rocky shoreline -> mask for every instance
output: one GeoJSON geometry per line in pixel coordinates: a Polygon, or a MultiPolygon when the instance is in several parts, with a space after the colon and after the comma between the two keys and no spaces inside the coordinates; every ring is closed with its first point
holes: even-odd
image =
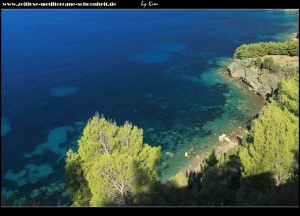
{"type": "MultiPolygon", "coordinates": [[[[257,58],[245,58],[243,59],[235,58],[231,61],[227,67],[227,71],[231,77],[238,79],[249,86],[249,90],[251,90],[255,93],[259,94],[265,100],[275,92],[278,88],[279,83],[288,77],[292,73],[296,73],[299,67],[299,56],[277,55],[266,55],[260,58],[262,62],[266,58],[271,58],[277,66],[278,68],[276,72],[263,68],[254,65],[257,58]]],[[[299,33],[292,33],[291,35],[292,41],[299,41],[299,33]]]]}
{"type": "MultiPolygon", "coordinates": [[[[220,74],[221,75],[228,79],[233,78],[239,80],[247,86],[250,94],[258,94],[266,101],[269,96],[273,94],[278,88],[279,83],[285,79],[285,76],[281,74],[272,74],[267,71],[263,71],[258,68],[253,67],[248,65],[252,65],[254,58],[247,58],[245,59],[234,59],[227,67],[227,71],[221,71],[220,74]]],[[[220,135],[216,141],[216,144],[219,140],[219,145],[214,149],[217,157],[223,155],[230,149],[240,145],[243,139],[243,136],[245,136],[249,133],[249,129],[247,125],[243,127],[239,126],[236,129],[229,133],[220,135]]],[[[186,175],[190,181],[195,179],[198,173],[200,173],[203,167],[205,160],[208,156],[208,154],[203,155],[197,155],[194,163],[190,164],[185,171],[186,175]]],[[[279,63],[281,67],[289,67],[294,69],[298,63],[299,68],[299,57],[281,56],[271,56],[279,63]]],[[[293,40],[299,40],[299,33],[292,33],[293,40]]],[[[190,157],[193,150],[192,148],[189,152],[185,152],[185,157],[190,157]]],[[[262,56],[262,61],[264,58],[262,56]]]]}
{"type": "MultiPolygon", "coordinates": [[[[229,132],[222,134],[219,135],[215,142],[217,145],[217,147],[214,147],[215,153],[217,157],[218,157],[224,154],[230,149],[240,145],[242,141],[243,137],[249,133],[249,125],[246,124],[242,126],[239,126],[233,130],[229,132]]],[[[193,180],[202,169],[206,158],[207,158],[210,153],[209,151],[208,153],[200,154],[196,155],[195,159],[184,171],[189,180],[193,180]]],[[[238,80],[231,76],[229,72],[225,70],[219,72],[219,74],[227,79],[231,79],[233,81],[237,81],[238,83],[238,80]]],[[[249,94],[258,94],[244,82],[240,82],[246,87],[248,86],[249,94]]],[[[184,157],[185,157],[189,158],[192,154],[190,153],[194,153],[193,149],[189,150],[191,151],[185,152],[184,157]]]]}
{"type": "MultiPolygon", "coordinates": [[[[225,154],[228,150],[235,147],[240,145],[243,137],[244,136],[250,132],[244,127],[238,126],[236,129],[229,133],[220,135],[216,141],[217,143],[218,141],[219,145],[216,149],[214,147],[216,156],[218,157],[225,154]]],[[[191,172],[196,174],[200,173],[203,167],[204,161],[205,163],[205,158],[207,158],[208,154],[204,154],[206,155],[197,155],[195,160],[193,164],[190,164],[188,168],[184,171],[188,176],[191,172]]]]}
{"type": "MultiPolygon", "coordinates": [[[[220,156],[225,153],[230,149],[240,145],[244,136],[249,133],[250,125],[246,124],[245,125],[239,126],[233,130],[224,134],[220,134],[218,138],[217,140],[216,138],[216,145],[218,142],[218,146],[214,148],[216,156],[220,156]]],[[[199,153],[196,157],[195,161],[191,164],[188,167],[185,171],[185,173],[197,173],[201,172],[201,169],[204,163],[205,158],[207,158],[210,152],[200,155],[199,153]]],[[[239,82],[239,80],[232,77],[228,71],[224,70],[223,70],[219,72],[219,74],[227,79],[231,79],[233,81],[239,82]]],[[[240,82],[240,84],[245,85],[243,86],[248,87],[249,93],[250,94],[257,94],[257,92],[256,92],[245,83],[244,82],[240,82]]],[[[185,157],[190,157],[190,152],[185,152],[185,157]]],[[[259,113],[256,114],[259,115],[259,113]]]]}
{"type": "Polygon", "coordinates": [[[256,58],[235,59],[228,65],[227,69],[230,76],[240,80],[249,86],[251,90],[258,94],[265,99],[266,99],[275,92],[278,88],[279,83],[285,79],[285,71],[292,71],[295,73],[297,69],[299,57],[295,56],[291,57],[292,56],[276,55],[266,55],[268,56],[261,57],[262,61],[267,57],[271,57],[275,62],[279,64],[281,68],[279,73],[272,73],[264,69],[257,68],[253,64],[256,58]]]}

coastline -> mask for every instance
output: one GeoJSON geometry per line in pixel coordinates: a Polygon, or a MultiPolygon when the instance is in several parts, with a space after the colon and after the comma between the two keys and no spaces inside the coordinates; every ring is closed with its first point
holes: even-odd
{"type": "MultiPolygon", "coordinates": [[[[5,27],[3,55],[4,82],[3,125],[3,148],[2,195],[14,206],[71,206],[73,200],[64,186],[68,172],[64,156],[69,148],[76,152],[87,122],[97,111],[119,126],[128,121],[142,132],[144,146],[151,148],[161,146],[162,161],[155,164],[153,171],[159,171],[162,176],[157,178],[161,183],[149,187],[145,185],[130,204],[189,206],[217,206],[216,200],[225,196],[231,203],[224,202],[219,206],[242,205],[235,193],[241,186],[240,182],[231,176],[231,167],[222,162],[236,162],[241,155],[240,151],[245,148],[237,137],[247,140],[250,123],[262,109],[263,100],[243,82],[230,76],[225,70],[236,46],[253,41],[293,40],[299,30],[299,13],[284,13],[280,11],[250,10],[204,10],[197,11],[155,11],[149,14],[132,11],[104,13],[88,12],[79,17],[77,12],[55,14],[49,13],[8,12],[3,15],[5,27]],[[220,179],[214,170],[202,170],[192,187],[175,187],[167,182],[176,174],[188,169],[199,172],[203,160],[207,161],[209,153],[214,149],[217,155],[226,154],[220,158],[215,170],[221,170],[220,179]],[[218,137],[224,135],[231,140],[221,142],[218,137]],[[227,190],[227,185],[234,187],[234,194],[227,190]],[[213,174],[202,179],[203,174],[213,174]],[[233,153],[234,161],[228,157],[233,153]],[[203,179],[211,185],[203,184],[203,179]],[[184,152],[190,152],[187,158],[184,152]],[[77,36],[70,40],[70,35],[77,36]]],[[[283,202],[297,200],[287,192],[295,188],[284,186],[283,190],[277,191],[284,196],[283,202]]],[[[82,186],[82,200],[88,200],[84,188],[86,184],[80,185],[75,182],[74,186],[82,186]]],[[[135,174],[142,176],[142,172],[138,173],[134,170],[128,175],[135,174]]],[[[237,163],[232,163],[234,169],[239,168],[237,163]]],[[[248,186],[249,192],[256,192],[248,186]]],[[[296,138],[292,132],[289,137],[296,138]]],[[[244,175],[239,179],[247,179],[244,175]]],[[[84,177],[82,172],[79,180],[84,177]]]]}
{"type": "MultiPolygon", "coordinates": [[[[227,131],[223,131],[223,134],[218,134],[219,138],[218,140],[218,136],[215,141],[215,145],[211,150],[210,152],[203,153],[199,154],[196,155],[196,159],[183,171],[186,173],[193,173],[197,174],[201,172],[202,166],[205,160],[209,155],[212,150],[214,149],[217,157],[222,155],[224,154],[230,149],[240,145],[240,143],[245,135],[249,133],[250,125],[248,121],[247,123],[239,125],[239,126],[232,130],[227,131]],[[229,138],[229,141],[220,141],[220,136],[221,136],[226,134],[226,138],[229,138]]],[[[227,79],[232,82],[237,82],[243,86],[248,89],[248,94],[257,94],[255,91],[251,90],[247,84],[239,80],[232,78],[228,72],[224,70],[222,70],[218,72],[219,74],[227,79]]],[[[265,100],[261,97],[262,101],[266,102],[265,101],[265,100]]],[[[259,112],[253,117],[254,118],[256,117],[255,116],[259,114],[259,112]]]]}
{"type": "MultiPolygon", "coordinates": [[[[217,146],[211,150],[215,150],[215,153],[217,157],[222,155],[226,153],[229,149],[233,148],[239,145],[245,135],[249,133],[250,125],[246,123],[245,125],[239,126],[237,128],[226,134],[225,133],[219,136],[226,135],[226,137],[230,139],[228,142],[224,141],[221,142],[220,139],[215,141],[217,145],[217,146]]],[[[195,178],[195,173],[196,175],[200,173],[202,168],[202,165],[210,153],[203,153],[201,154],[197,154],[196,159],[183,171],[185,172],[187,177],[189,178],[192,176],[195,178]],[[194,174],[194,175],[190,175],[190,174],[194,174]]],[[[222,76],[231,81],[234,79],[226,70],[223,70],[219,72],[220,76],[222,76]]],[[[241,84],[248,88],[249,92],[249,94],[257,94],[257,92],[253,91],[251,87],[245,83],[239,80],[235,80],[237,81],[241,84]]],[[[299,33],[296,32],[291,34],[291,38],[286,41],[292,41],[299,40],[299,33]]],[[[189,153],[190,152],[186,152],[184,156],[186,157],[189,153]]],[[[255,118],[255,116],[259,115],[259,111],[254,117],[252,118],[255,118]]],[[[261,97],[264,102],[266,101],[261,97]]],[[[192,151],[193,149],[189,150],[192,151]]]]}

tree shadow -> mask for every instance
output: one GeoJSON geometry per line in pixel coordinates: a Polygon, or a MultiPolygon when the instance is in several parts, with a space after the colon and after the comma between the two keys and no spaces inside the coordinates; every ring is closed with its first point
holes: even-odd
{"type": "Polygon", "coordinates": [[[225,163],[218,165],[219,160],[218,160],[214,150],[205,161],[200,172],[189,172],[188,170],[184,173],[178,174],[171,180],[164,183],[160,182],[156,182],[153,186],[152,190],[147,193],[137,195],[143,197],[149,197],[146,199],[141,197],[138,202],[135,202],[136,205],[140,206],[211,206],[236,205],[236,200],[235,195],[239,188],[240,184],[240,170],[241,164],[237,155],[227,155],[225,163]]]}
{"type": "Polygon", "coordinates": [[[261,174],[248,177],[243,177],[241,180],[241,186],[237,194],[238,205],[247,206],[299,206],[299,180],[298,176],[295,176],[285,183],[279,186],[275,186],[275,181],[271,172],[267,172],[261,174]]]}

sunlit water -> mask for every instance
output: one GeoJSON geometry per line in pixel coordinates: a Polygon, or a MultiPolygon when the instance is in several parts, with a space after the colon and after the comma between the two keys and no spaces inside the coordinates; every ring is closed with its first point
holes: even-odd
{"type": "Polygon", "coordinates": [[[157,10],[153,11],[107,10],[51,10],[27,11],[5,10],[2,16],[2,69],[1,90],[2,102],[1,125],[2,165],[1,169],[2,191],[6,196],[15,192],[17,204],[27,200],[37,200],[42,205],[70,205],[70,200],[63,187],[64,177],[64,157],[67,149],[74,148],[88,119],[97,111],[121,125],[126,119],[144,129],[144,141],[154,146],[162,145],[163,160],[158,166],[162,174],[162,181],[169,178],[192,162],[197,154],[203,154],[218,145],[217,137],[247,123],[261,109],[262,101],[257,95],[252,94],[241,84],[221,76],[219,72],[225,69],[236,48],[243,43],[284,40],[293,32],[298,32],[298,13],[286,13],[282,11],[194,10],[157,10]],[[192,148],[194,152],[189,159],[183,155],[192,148]],[[166,152],[174,153],[173,157],[167,157],[166,152]]]}

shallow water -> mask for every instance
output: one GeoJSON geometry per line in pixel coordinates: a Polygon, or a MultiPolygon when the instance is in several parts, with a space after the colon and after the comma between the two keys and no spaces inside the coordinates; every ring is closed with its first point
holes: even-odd
{"type": "Polygon", "coordinates": [[[154,146],[161,145],[163,150],[163,160],[159,166],[164,181],[191,163],[196,155],[209,151],[217,144],[217,138],[219,134],[228,132],[239,126],[243,125],[259,111],[262,101],[258,96],[250,94],[244,86],[220,75],[219,71],[225,68],[237,46],[243,43],[283,40],[288,34],[299,31],[295,24],[298,20],[297,13],[286,13],[282,11],[194,10],[157,10],[153,11],[107,10],[36,10],[5,10],[2,16],[2,108],[1,119],[2,167],[1,171],[2,183],[2,192],[8,195],[14,192],[18,203],[27,200],[38,199],[41,205],[70,205],[70,200],[63,188],[64,174],[64,155],[68,148],[76,148],[76,143],[88,119],[97,111],[121,124],[128,120],[144,129],[144,137],[146,142],[154,146]],[[195,150],[191,158],[185,158],[183,154],[192,148],[195,150]],[[174,157],[165,156],[166,152],[172,152],[174,157]]]}

